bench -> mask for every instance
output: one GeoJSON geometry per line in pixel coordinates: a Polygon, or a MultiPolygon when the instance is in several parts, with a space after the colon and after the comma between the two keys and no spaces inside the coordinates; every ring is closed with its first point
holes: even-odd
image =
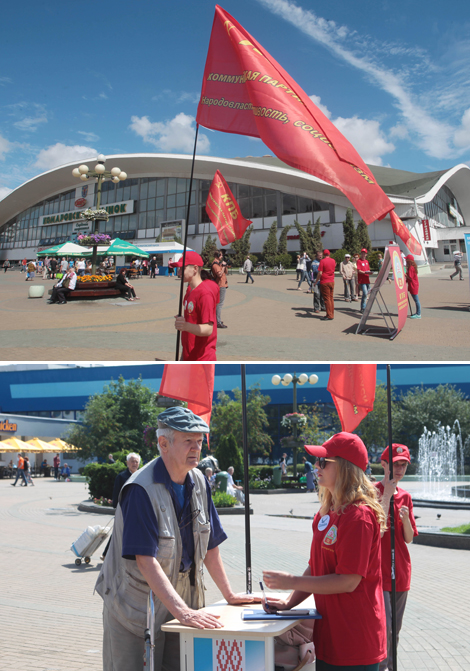
{"type": "MultiPolygon", "coordinates": [[[[70,293],[67,297],[67,302],[74,300],[77,300],[91,298],[102,298],[117,297],[121,296],[121,291],[116,288],[104,288],[102,289],[77,289],[70,293]]],[[[52,295],[52,289],[49,290],[49,295],[52,295]]]]}

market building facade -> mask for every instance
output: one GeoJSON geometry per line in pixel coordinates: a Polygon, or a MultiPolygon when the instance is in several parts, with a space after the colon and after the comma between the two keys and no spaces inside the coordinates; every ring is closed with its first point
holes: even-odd
{"type": "MultiPolygon", "coordinates": [[[[201,156],[196,158],[188,226],[188,246],[201,252],[208,235],[218,236],[204,209],[210,184],[217,169],[222,172],[241,208],[243,216],[253,221],[251,251],[255,254],[261,251],[272,224],[276,221],[279,231],[297,221],[302,226],[320,221],[323,246],[332,250],[341,249],[343,241],[343,222],[350,203],[338,189],[309,174],[291,168],[273,156],[235,158],[231,159],[201,156]]],[[[117,184],[107,180],[102,184],[101,205],[109,213],[109,220],[100,222],[100,231],[140,245],[169,241],[184,230],[189,194],[190,156],[171,154],[128,154],[109,156],[106,161],[120,167],[129,177],[117,184]]],[[[71,163],[40,174],[17,188],[0,202],[0,260],[34,259],[38,251],[75,238],[90,225],[80,217],[80,212],[96,204],[96,180],[78,183],[71,173],[78,163],[71,163]]],[[[398,214],[422,245],[424,252],[417,260],[418,264],[451,261],[454,250],[465,253],[464,232],[470,217],[470,168],[463,163],[448,170],[420,174],[378,166],[370,166],[375,177],[395,206],[398,214]]],[[[389,217],[368,226],[373,248],[385,247],[394,237],[389,217]]],[[[293,227],[288,234],[288,252],[300,250],[299,234],[293,227]]],[[[96,159],[92,157],[81,162],[92,164],[96,159]]],[[[354,221],[358,222],[360,217],[354,210],[354,221]]]]}

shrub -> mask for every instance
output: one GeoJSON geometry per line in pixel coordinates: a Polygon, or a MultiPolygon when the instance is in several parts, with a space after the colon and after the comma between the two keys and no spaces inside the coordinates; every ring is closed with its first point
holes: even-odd
{"type": "Polygon", "coordinates": [[[277,254],[274,259],[274,264],[278,266],[282,264],[283,268],[287,269],[291,266],[292,260],[292,256],[288,253],[285,253],[281,254],[277,254]]]}
{"type": "Polygon", "coordinates": [[[107,499],[112,499],[113,495],[114,482],[117,475],[125,469],[126,465],[120,461],[113,464],[104,464],[92,463],[87,465],[84,469],[83,473],[87,477],[89,492],[92,498],[99,499],[103,497],[107,499]]]}
{"type": "Polygon", "coordinates": [[[335,252],[330,256],[336,261],[337,265],[336,270],[339,271],[339,265],[344,259],[346,253],[350,253],[348,250],[344,249],[340,249],[335,252]]]}
{"type": "Polygon", "coordinates": [[[236,505],[237,499],[229,494],[222,492],[217,492],[217,491],[212,494],[212,499],[214,504],[216,508],[223,508],[232,507],[236,505]]]}
{"type": "MultiPolygon", "coordinates": [[[[367,259],[371,270],[376,271],[378,270],[378,255],[380,250],[373,250],[367,255],[367,259]]],[[[384,255],[383,251],[382,253],[382,257],[384,255]]]]}
{"type": "Polygon", "coordinates": [[[277,489],[276,485],[272,482],[272,480],[268,478],[269,479],[257,480],[250,480],[249,484],[249,488],[252,489],[277,489]]]}
{"type": "Polygon", "coordinates": [[[273,466],[265,465],[258,466],[250,466],[248,470],[249,479],[250,481],[259,479],[263,480],[266,478],[271,478],[273,475],[273,466]]]}

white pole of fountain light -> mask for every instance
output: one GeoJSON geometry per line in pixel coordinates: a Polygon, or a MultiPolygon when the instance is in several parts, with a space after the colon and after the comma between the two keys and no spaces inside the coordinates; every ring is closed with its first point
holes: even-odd
{"type": "MultiPolygon", "coordinates": [[[[389,510],[390,520],[391,554],[391,610],[392,632],[392,650],[393,670],[397,671],[397,642],[396,637],[397,633],[396,612],[396,589],[395,566],[395,522],[394,499],[394,495],[392,495],[390,501],[390,506],[389,510]]],[[[387,395],[388,417],[389,464],[389,479],[393,480],[393,462],[392,419],[391,396],[391,367],[388,363],[387,368],[387,395]]]]}

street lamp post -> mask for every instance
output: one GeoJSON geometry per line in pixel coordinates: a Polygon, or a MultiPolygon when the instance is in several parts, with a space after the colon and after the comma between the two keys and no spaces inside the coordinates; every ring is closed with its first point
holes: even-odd
{"type": "MultiPolygon", "coordinates": [[[[301,386],[307,382],[312,385],[316,384],[318,381],[318,377],[315,373],[309,376],[303,372],[298,377],[294,371],[294,375],[287,373],[282,378],[278,375],[274,375],[271,380],[273,385],[277,386],[280,384],[287,387],[292,381],[293,387],[293,413],[297,413],[297,383],[301,386]]],[[[298,430],[296,418],[292,418],[293,441],[292,445],[293,453],[294,477],[297,475],[297,451],[298,447],[302,447],[304,443],[299,443],[298,438],[298,430]]]]}
{"type": "MultiPolygon", "coordinates": [[[[97,158],[98,163],[92,172],[87,165],[83,164],[76,168],[72,172],[73,176],[79,178],[83,181],[87,181],[91,178],[97,178],[97,192],[95,216],[91,219],[94,221],[94,233],[98,232],[99,221],[107,218],[107,212],[100,216],[101,196],[101,187],[105,179],[110,179],[115,183],[126,180],[128,175],[119,168],[115,167],[108,172],[105,167],[106,157],[101,153],[97,158]]],[[[92,263],[92,272],[94,275],[96,271],[97,253],[97,244],[93,244],[92,263]]]]}

